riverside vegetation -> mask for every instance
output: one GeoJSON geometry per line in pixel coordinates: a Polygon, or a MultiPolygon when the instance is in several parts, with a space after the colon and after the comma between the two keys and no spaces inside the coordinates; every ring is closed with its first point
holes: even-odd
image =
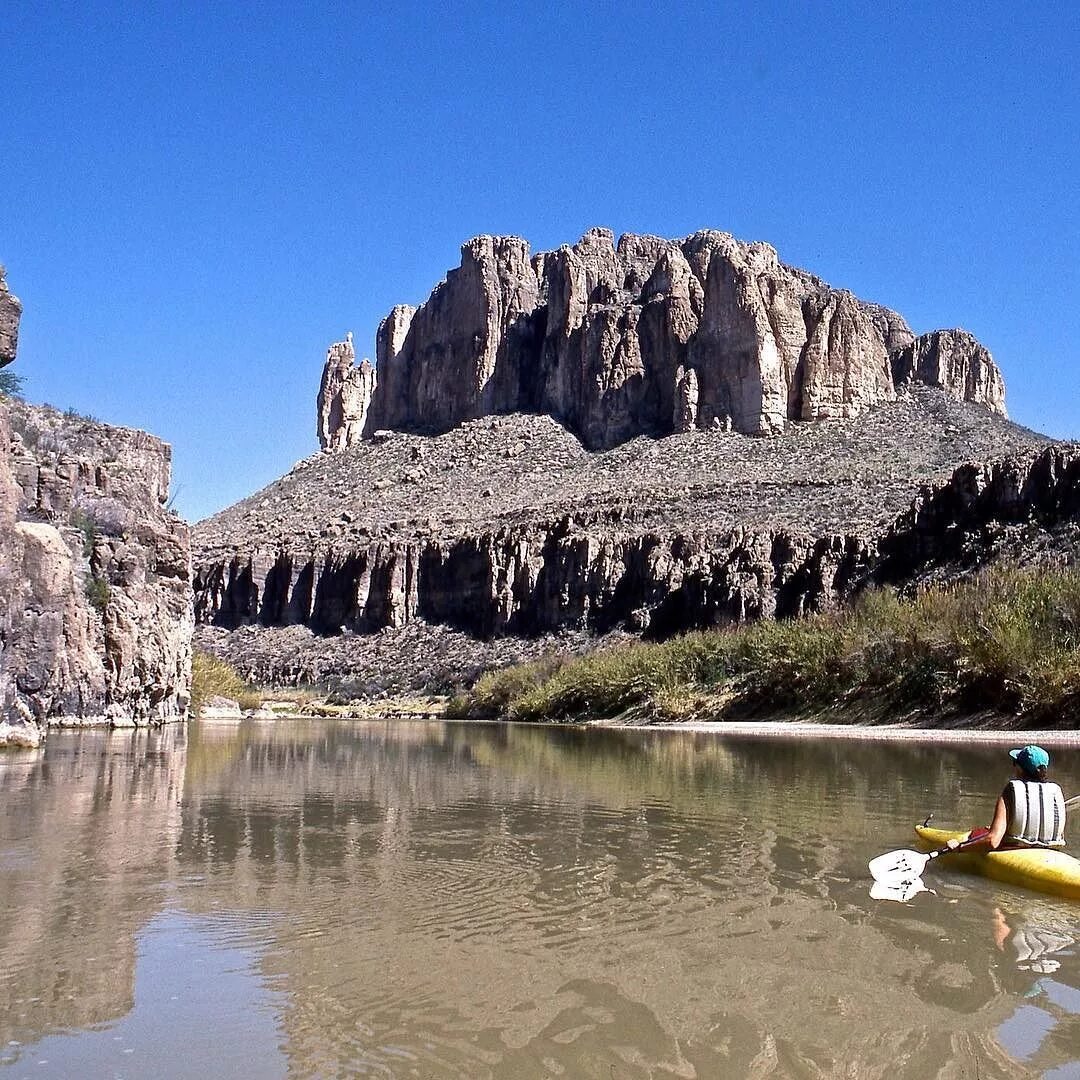
{"type": "Polygon", "coordinates": [[[630,722],[663,722],[693,719],[743,719],[776,714],[856,722],[895,721],[898,716],[936,725],[982,712],[995,714],[1008,726],[1074,727],[1080,698],[1080,569],[1026,569],[998,564],[950,585],[927,588],[906,599],[889,588],[864,592],[848,610],[781,621],[764,621],[728,630],[694,632],[660,643],[637,643],[574,658],[554,656],[484,675],[470,691],[454,699],[449,713],[462,718],[567,721],[602,719],[630,722]]]}
{"type": "Polygon", "coordinates": [[[191,699],[191,714],[197,716],[204,705],[216,697],[235,701],[243,710],[260,708],[261,695],[258,689],[243,679],[230,664],[202,650],[195,649],[192,658],[191,699]]]}

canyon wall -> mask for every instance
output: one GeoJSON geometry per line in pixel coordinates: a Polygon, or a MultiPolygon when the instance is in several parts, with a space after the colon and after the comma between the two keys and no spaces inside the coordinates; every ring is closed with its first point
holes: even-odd
{"type": "Polygon", "coordinates": [[[679,241],[625,233],[616,243],[609,229],[591,229],[577,244],[530,256],[528,243],[517,237],[477,236],[462,247],[461,262],[419,307],[397,306],[379,326],[376,367],[352,368],[351,341],[330,347],[319,404],[320,445],[342,450],[381,429],[437,434],[475,417],[518,412],[549,414],[578,436],[589,450],[610,447],[642,434],[655,436],[701,428],[764,434],[783,430],[789,421],[856,417],[894,398],[898,381],[923,381],[1004,415],[1004,383],[988,352],[964,331],[937,332],[917,339],[900,315],[784,264],[767,243],[745,243],[719,231],[703,230],[679,241]]]}
{"type": "Polygon", "coordinates": [[[0,397],[0,742],[36,744],[49,724],[133,726],[184,718],[188,702],[193,627],[189,528],[178,516],[165,509],[172,465],[170,447],[151,435],[0,397]]]}
{"type": "Polygon", "coordinates": [[[806,538],[777,532],[736,529],[717,534],[626,533],[617,520],[576,516],[453,539],[372,543],[369,547],[306,554],[265,551],[198,568],[195,583],[197,620],[231,629],[248,624],[276,625],[305,624],[317,633],[370,633],[403,626],[415,619],[446,625],[482,639],[504,634],[531,637],[575,628],[601,634],[618,626],[659,636],[690,628],[795,614],[832,604],[866,566],[867,544],[855,537],[806,538]]]}

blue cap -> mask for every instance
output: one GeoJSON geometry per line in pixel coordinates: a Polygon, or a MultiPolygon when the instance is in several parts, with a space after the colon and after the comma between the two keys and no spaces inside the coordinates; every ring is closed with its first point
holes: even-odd
{"type": "Polygon", "coordinates": [[[1028,745],[1021,748],[1010,750],[1009,755],[1028,775],[1036,775],[1040,767],[1048,767],[1050,760],[1049,754],[1042,748],[1036,745],[1028,745]]]}

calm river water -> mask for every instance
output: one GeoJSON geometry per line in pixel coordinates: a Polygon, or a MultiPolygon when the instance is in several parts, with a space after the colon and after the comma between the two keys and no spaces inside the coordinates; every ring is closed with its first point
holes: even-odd
{"type": "MultiPolygon", "coordinates": [[[[933,810],[939,823],[984,821],[1006,772],[1001,748],[749,738],[685,732],[287,721],[167,729],[156,733],[55,733],[44,749],[0,757],[0,1077],[422,1077],[513,1078],[918,1077],[1080,1077],[1080,907],[950,872],[944,859],[926,874],[933,889],[906,905],[871,900],[865,862],[876,853],[911,844],[910,825],[933,810]]],[[[1080,749],[1056,754],[1066,793],[1080,792],[1080,749]]]]}

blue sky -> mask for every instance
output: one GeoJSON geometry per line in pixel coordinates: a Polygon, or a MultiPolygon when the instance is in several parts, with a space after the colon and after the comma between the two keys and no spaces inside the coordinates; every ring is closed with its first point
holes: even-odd
{"type": "Polygon", "coordinates": [[[7,0],[0,54],[0,259],[25,307],[19,360],[28,398],[153,431],[173,444],[177,509],[195,520],[255,491],[316,449],[314,402],[326,346],[352,329],[360,352],[373,354],[376,325],[395,302],[419,303],[457,259],[461,241],[480,232],[521,234],[538,250],[574,240],[592,224],[675,237],[709,226],[774,244],[783,259],[903,313],[917,331],[963,325],[988,345],[1004,372],[1013,419],[1057,436],[1080,437],[1080,6],[933,4],[270,4],[31,3],[7,0]]]}

